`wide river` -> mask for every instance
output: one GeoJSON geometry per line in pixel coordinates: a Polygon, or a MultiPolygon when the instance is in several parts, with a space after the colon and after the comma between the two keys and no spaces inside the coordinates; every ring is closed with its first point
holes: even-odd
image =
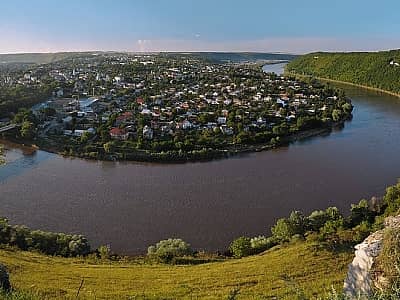
{"type": "MultiPolygon", "coordinates": [[[[337,130],[328,135],[316,137],[275,150],[211,162],[163,165],[128,162],[100,162],[66,158],[40,151],[30,154],[15,145],[7,145],[7,165],[0,167],[0,215],[5,216],[15,224],[24,224],[34,228],[60,232],[81,233],[87,236],[94,246],[108,243],[114,251],[130,254],[144,252],[148,245],[169,237],[180,237],[191,243],[193,247],[210,250],[225,249],[231,240],[242,235],[252,236],[269,233],[269,228],[279,217],[286,216],[293,210],[301,210],[308,214],[312,210],[335,206],[345,210],[360,199],[382,194],[386,186],[395,183],[400,174],[400,99],[387,95],[352,87],[344,88],[355,104],[354,117],[342,130],[337,130]]],[[[272,66],[276,72],[280,66],[272,66]]]]}

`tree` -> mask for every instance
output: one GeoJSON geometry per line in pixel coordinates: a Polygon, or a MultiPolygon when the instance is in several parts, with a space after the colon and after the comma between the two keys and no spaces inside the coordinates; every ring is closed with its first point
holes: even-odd
{"type": "Polygon", "coordinates": [[[296,234],[292,225],[287,219],[283,218],[282,218],[277,221],[276,225],[271,228],[272,235],[275,240],[279,242],[285,242],[289,241],[294,234],[296,234]]]}
{"type": "Polygon", "coordinates": [[[353,108],[353,107],[350,103],[346,103],[342,105],[342,107],[343,111],[347,114],[350,114],[352,112],[353,108]]]}
{"type": "Polygon", "coordinates": [[[189,244],[181,239],[174,239],[170,238],[170,239],[160,241],[154,246],[150,246],[148,249],[148,255],[151,257],[155,257],[159,259],[163,262],[171,262],[172,259],[176,257],[180,257],[193,254],[193,252],[189,244]]]}
{"type": "Polygon", "coordinates": [[[349,221],[352,228],[353,227],[365,221],[369,223],[372,223],[374,218],[374,214],[369,208],[369,204],[367,200],[363,199],[357,204],[352,204],[351,207],[351,212],[349,217],[349,221]]]}
{"type": "Polygon", "coordinates": [[[397,213],[400,208],[400,181],[395,185],[387,188],[386,191],[383,201],[386,208],[385,210],[385,214],[386,216],[394,213],[397,213]]]}
{"type": "Polygon", "coordinates": [[[86,131],[82,134],[81,139],[81,143],[85,143],[89,140],[90,136],[90,133],[87,131],[86,131]]]}
{"type": "Polygon", "coordinates": [[[235,258],[239,258],[247,256],[252,254],[253,253],[253,249],[251,243],[251,239],[247,237],[242,236],[234,240],[231,244],[229,248],[235,258]]]}
{"type": "Polygon", "coordinates": [[[303,235],[306,231],[308,227],[308,221],[303,214],[299,211],[292,211],[290,215],[288,220],[291,225],[294,234],[298,234],[303,235]]]}
{"type": "Polygon", "coordinates": [[[21,137],[25,138],[30,139],[34,137],[35,129],[34,125],[32,122],[28,121],[24,121],[22,124],[20,131],[20,133],[21,137]]]}
{"type": "Polygon", "coordinates": [[[289,126],[285,123],[281,123],[283,124],[275,126],[272,128],[272,132],[276,135],[280,136],[284,136],[288,134],[289,128],[289,126]]]}
{"type": "Polygon", "coordinates": [[[341,120],[342,116],[342,111],[338,109],[334,109],[332,113],[332,119],[336,122],[340,120],[341,120]]]}
{"type": "Polygon", "coordinates": [[[106,153],[111,153],[113,150],[113,142],[108,142],[104,144],[103,143],[103,147],[106,153]]]}
{"type": "Polygon", "coordinates": [[[4,146],[0,145],[0,165],[4,164],[5,163],[4,156],[4,152],[3,147],[4,146]]]}

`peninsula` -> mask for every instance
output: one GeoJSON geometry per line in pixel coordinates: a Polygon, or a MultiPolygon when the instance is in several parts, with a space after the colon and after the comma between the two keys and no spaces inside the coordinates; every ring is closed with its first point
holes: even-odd
{"type": "Polygon", "coordinates": [[[194,54],[169,53],[146,55],[123,53],[99,53],[74,54],[50,63],[16,66],[12,64],[2,67],[0,78],[2,93],[0,97],[3,117],[0,129],[7,138],[36,145],[42,149],[65,155],[104,160],[124,160],[168,162],[202,160],[225,157],[244,152],[266,150],[294,140],[318,134],[329,130],[350,117],[353,108],[350,100],[342,92],[314,81],[300,81],[292,77],[285,77],[263,72],[259,63],[246,61],[234,62],[216,62],[194,54]],[[27,110],[26,105],[34,105],[27,110]]]}

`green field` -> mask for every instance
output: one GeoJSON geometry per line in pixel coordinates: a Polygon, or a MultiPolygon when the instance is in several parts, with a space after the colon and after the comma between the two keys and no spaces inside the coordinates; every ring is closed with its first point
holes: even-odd
{"type": "Polygon", "coordinates": [[[79,294],[79,299],[225,299],[235,291],[239,293],[235,299],[297,299],[297,295],[305,294],[308,299],[316,299],[331,291],[332,286],[340,290],[347,271],[347,266],[353,256],[353,252],[333,253],[320,248],[312,242],[300,242],[287,246],[274,248],[262,254],[240,259],[228,259],[224,261],[190,266],[175,266],[159,264],[149,264],[138,261],[130,263],[61,258],[14,250],[0,250],[0,261],[8,267],[12,285],[17,291],[39,295],[36,299],[76,299],[76,294],[83,279],[83,284],[79,294]]]}

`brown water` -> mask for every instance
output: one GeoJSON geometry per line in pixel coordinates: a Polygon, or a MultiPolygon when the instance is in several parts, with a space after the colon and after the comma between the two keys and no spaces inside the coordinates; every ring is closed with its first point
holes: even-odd
{"type": "Polygon", "coordinates": [[[210,250],[225,249],[233,238],[244,235],[268,234],[270,226],[280,217],[288,215],[291,210],[298,209],[308,213],[312,210],[335,206],[345,209],[358,200],[381,194],[387,185],[393,184],[400,175],[400,100],[393,97],[353,87],[346,87],[347,93],[352,97],[355,108],[353,120],[346,123],[344,128],[329,135],[317,137],[293,144],[286,148],[234,158],[203,163],[192,163],[176,165],[100,162],[66,158],[40,151],[32,155],[23,155],[21,150],[11,146],[7,153],[8,164],[0,168],[0,215],[10,218],[12,222],[46,230],[83,233],[92,241],[93,246],[108,244],[116,251],[123,253],[142,253],[148,245],[165,238],[180,237],[191,243],[194,247],[210,250]]]}

